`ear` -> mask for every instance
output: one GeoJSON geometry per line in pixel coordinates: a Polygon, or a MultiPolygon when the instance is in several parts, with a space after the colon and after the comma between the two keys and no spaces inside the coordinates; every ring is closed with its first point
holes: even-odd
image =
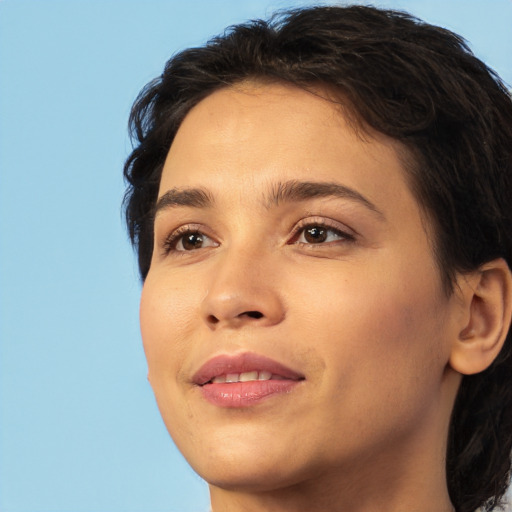
{"type": "Polygon", "coordinates": [[[501,258],[487,263],[474,272],[462,276],[458,283],[464,309],[457,339],[453,342],[449,363],[454,370],[465,375],[475,374],[483,371],[490,366],[498,355],[505,341],[511,324],[512,308],[512,274],[505,260],[501,258]]]}

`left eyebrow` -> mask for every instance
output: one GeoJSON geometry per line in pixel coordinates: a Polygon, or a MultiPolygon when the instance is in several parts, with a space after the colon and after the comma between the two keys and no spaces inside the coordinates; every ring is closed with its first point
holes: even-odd
{"type": "Polygon", "coordinates": [[[267,208],[277,206],[282,203],[291,202],[302,201],[314,198],[327,198],[331,197],[354,200],[358,202],[381,217],[385,218],[384,214],[369,200],[357,191],[351,188],[338,183],[328,182],[320,182],[292,180],[285,182],[280,182],[273,185],[268,195],[265,199],[265,204],[267,208]]]}

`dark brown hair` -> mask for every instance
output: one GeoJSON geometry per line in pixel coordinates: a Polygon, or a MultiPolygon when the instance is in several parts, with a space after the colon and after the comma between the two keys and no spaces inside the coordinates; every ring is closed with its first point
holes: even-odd
{"type": "MultiPolygon", "coordinates": [[[[412,189],[435,230],[434,251],[447,291],[451,294],[455,273],[475,270],[485,262],[502,256],[512,267],[512,103],[510,95],[498,77],[471,53],[463,39],[449,31],[422,22],[406,13],[359,6],[300,9],[277,15],[267,22],[259,20],[232,27],[203,47],[186,50],[170,59],[161,76],[146,86],[135,103],[130,118],[130,127],[136,146],[124,165],[128,186],[125,198],[126,218],[131,239],[138,252],[139,269],[143,280],[149,269],[153,248],[153,214],[164,160],[182,120],[193,106],[215,90],[247,80],[276,80],[305,88],[324,85],[339,92],[340,100],[361,124],[399,141],[411,157],[407,169],[412,189]]],[[[490,510],[497,506],[508,484],[512,443],[512,389],[511,336],[509,332],[504,348],[495,362],[484,372],[463,378],[452,416],[447,457],[447,482],[451,499],[458,512],[472,512],[481,505],[490,510]]]]}

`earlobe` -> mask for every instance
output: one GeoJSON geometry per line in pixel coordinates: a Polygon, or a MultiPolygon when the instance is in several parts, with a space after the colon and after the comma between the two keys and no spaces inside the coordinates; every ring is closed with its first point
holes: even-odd
{"type": "Polygon", "coordinates": [[[510,328],[512,312],[512,274],[504,259],[500,258],[487,263],[471,274],[465,275],[460,287],[463,306],[465,308],[464,321],[459,330],[457,338],[453,343],[450,358],[450,366],[459,373],[466,375],[475,374],[483,371],[491,365],[501,350],[510,328]]]}

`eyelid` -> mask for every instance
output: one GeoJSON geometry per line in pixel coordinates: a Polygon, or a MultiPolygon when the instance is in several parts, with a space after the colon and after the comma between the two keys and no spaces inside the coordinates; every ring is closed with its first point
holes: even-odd
{"type": "Polygon", "coordinates": [[[358,233],[347,225],[329,218],[316,216],[303,218],[293,228],[289,243],[296,243],[292,240],[296,240],[302,231],[309,226],[321,226],[334,231],[338,232],[345,237],[347,241],[355,240],[358,235],[358,233]]]}
{"type": "Polygon", "coordinates": [[[196,251],[182,251],[176,249],[176,245],[181,237],[187,233],[199,233],[211,240],[218,246],[218,243],[215,238],[204,225],[195,223],[182,225],[170,231],[168,234],[164,236],[160,244],[162,251],[162,256],[168,256],[170,253],[183,255],[183,253],[190,253],[196,251]]]}

